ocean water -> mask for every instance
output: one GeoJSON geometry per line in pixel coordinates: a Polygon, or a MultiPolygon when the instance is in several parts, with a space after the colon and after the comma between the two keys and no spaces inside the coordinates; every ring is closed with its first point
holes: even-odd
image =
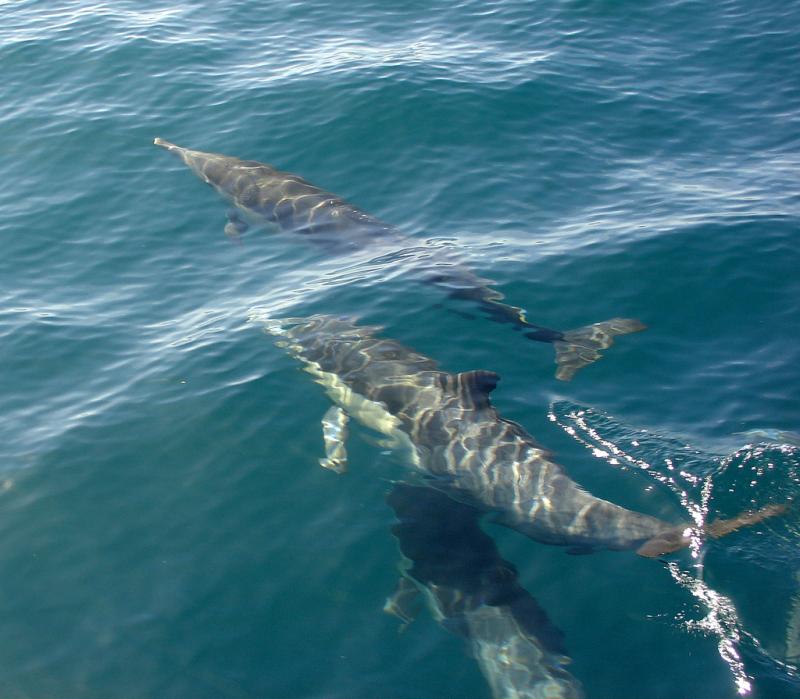
{"type": "MultiPolygon", "coordinates": [[[[397,580],[399,554],[386,494],[405,466],[364,427],[351,428],[349,473],[340,476],[320,468],[325,393],[249,317],[351,314],[436,360],[449,372],[491,368],[503,377],[492,399],[500,414],[524,425],[583,486],[604,498],[677,521],[729,517],[748,507],[795,501],[800,491],[800,252],[800,76],[800,4],[782,2],[478,1],[418,2],[108,2],[0,2],[0,415],[0,696],[11,699],[172,697],[447,698],[488,699],[490,691],[462,639],[440,627],[425,609],[405,631],[381,609],[397,580]],[[569,383],[555,380],[552,347],[531,341],[403,272],[392,257],[367,265],[329,255],[293,235],[248,230],[237,243],[223,234],[227,204],[176,160],[152,145],[154,136],[203,150],[260,160],[299,174],[396,226],[419,245],[446,246],[539,324],[564,330],[617,316],[640,318],[649,329],[623,338],[569,383]]],[[[590,698],[799,696],[800,514],[791,506],[786,515],[656,561],[617,551],[574,556],[488,523],[483,526],[564,637],[572,672],[590,698]]]]}

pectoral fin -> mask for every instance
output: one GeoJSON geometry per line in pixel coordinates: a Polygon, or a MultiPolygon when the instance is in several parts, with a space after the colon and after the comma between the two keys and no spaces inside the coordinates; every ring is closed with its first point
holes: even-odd
{"type": "Polygon", "coordinates": [[[404,576],[400,576],[395,592],[386,600],[383,609],[384,612],[397,617],[403,622],[398,632],[403,632],[408,625],[414,620],[419,610],[420,604],[420,591],[414,583],[404,576]]]}
{"type": "Polygon", "coordinates": [[[331,406],[326,412],[322,419],[323,436],[325,448],[325,457],[319,460],[322,467],[338,473],[344,473],[347,469],[347,456],[345,444],[347,433],[348,416],[339,406],[331,406]]]}
{"type": "Polygon", "coordinates": [[[241,243],[241,236],[249,227],[248,223],[234,210],[230,210],[227,215],[227,222],[224,229],[224,233],[234,242],[238,244],[241,243]]]}

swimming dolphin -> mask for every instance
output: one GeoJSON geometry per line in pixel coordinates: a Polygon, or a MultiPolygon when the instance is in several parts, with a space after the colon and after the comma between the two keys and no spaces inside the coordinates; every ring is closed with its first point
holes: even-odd
{"type": "MultiPolygon", "coordinates": [[[[316,187],[297,175],[281,171],[260,162],[193,150],[156,138],[153,142],[176,155],[201,179],[213,187],[237,208],[237,213],[230,215],[225,231],[233,236],[247,227],[244,218],[258,223],[275,225],[281,230],[299,233],[335,252],[387,245],[402,248],[410,244],[395,228],[362,211],[335,195],[316,187]]],[[[557,378],[569,381],[578,370],[600,358],[600,351],[611,346],[615,336],[644,330],[645,325],[636,319],[617,318],[564,332],[536,325],[528,321],[523,309],[502,302],[503,296],[465,266],[443,259],[441,250],[437,256],[422,255],[423,279],[447,289],[450,295],[474,302],[495,321],[510,324],[531,340],[552,343],[556,352],[557,378]]]]}
{"type": "Polygon", "coordinates": [[[464,637],[489,684],[494,699],[579,699],[584,696],[580,682],[564,668],[570,661],[563,644],[563,635],[552,623],[538,603],[519,583],[516,568],[501,557],[493,541],[479,526],[480,511],[430,488],[397,483],[386,497],[398,520],[392,528],[402,554],[401,575],[397,590],[387,601],[384,610],[408,622],[411,618],[410,604],[422,597],[436,620],[445,628],[464,637]]]}
{"type": "MultiPolygon", "coordinates": [[[[278,344],[286,348],[323,387],[342,413],[387,436],[393,445],[407,450],[412,465],[434,486],[454,498],[494,514],[492,519],[543,543],[567,546],[575,553],[600,549],[621,550],[633,549],[643,556],[654,557],[680,549],[691,543],[692,523],[670,523],[596,497],[572,480],[561,466],[520,425],[500,417],[488,398],[500,377],[491,371],[475,371],[453,374],[441,371],[435,361],[390,339],[376,338],[377,327],[356,326],[351,320],[321,315],[308,317],[267,322],[265,331],[279,337],[278,344]]],[[[704,526],[703,534],[715,538],[783,512],[785,505],[771,505],[728,520],[718,520],[704,526]]],[[[343,448],[335,450],[337,470],[342,470],[347,456],[343,448]]]]}

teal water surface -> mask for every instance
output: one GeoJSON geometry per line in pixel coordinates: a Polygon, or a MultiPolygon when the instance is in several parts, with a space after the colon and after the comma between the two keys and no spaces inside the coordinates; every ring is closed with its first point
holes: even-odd
{"type": "MultiPolygon", "coordinates": [[[[729,517],[748,507],[791,501],[800,492],[799,403],[800,281],[798,167],[800,163],[800,4],[779,2],[417,2],[107,2],[0,2],[0,233],[0,696],[14,699],[150,697],[488,698],[489,688],[461,638],[442,629],[426,611],[400,635],[398,620],[380,611],[397,580],[399,556],[385,494],[405,472],[402,460],[361,426],[350,430],[350,473],[339,476],[318,467],[327,397],[249,317],[352,314],[455,371],[491,369],[503,377],[491,399],[502,416],[522,423],[581,484],[601,497],[669,519],[729,517]],[[416,283],[390,256],[379,263],[331,256],[295,236],[248,230],[238,243],[224,236],[226,203],[152,142],[157,135],[184,146],[264,161],[301,175],[394,225],[421,245],[448,246],[538,324],[564,330],[617,316],[640,318],[649,329],[623,338],[569,384],[555,380],[552,349],[499,325],[434,287],[416,283]]],[[[484,527],[564,637],[573,673],[591,698],[788,697],[800,695],[800,515],[791,507],[785,516],[658,561],[619,551],[574,556],[487,523],[484,527]]]]}

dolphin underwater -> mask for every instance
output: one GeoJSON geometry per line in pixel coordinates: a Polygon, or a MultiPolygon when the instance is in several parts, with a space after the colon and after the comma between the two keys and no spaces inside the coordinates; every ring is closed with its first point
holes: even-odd
{"type": "MultiPolygon", "coordinates": [[[[299,176],[278,170],[264,163],[184,148],[157,138],[153,142],[179,157],[199,178],[213,187],[237,208],[225,227],[226,233],[234,235],[248,227],[245,220],[276,226],[281,230],[302,234],[334,253],[380,245],[409,246],[409,241],[397,229],[360,210],[336,195],[316,187],[299,176]]],[[[426,259],[423,279],[446,289],[451,296],[475,302],[493,321],[510,324],[531,340],[550,343],[555,348],[558,380],[570,380],[578,370],[600,358],[600,351],[611,346],[615,336],[644,330],[646,325],[635,319],[618,318],[563,332],[536,325],[528,321],[524,310],[502,302],[503,295],[465,266],[444,259],[440,256],[426,259]]]]}
{"type": "MultiPolygon", "coordinates": [[[[391,445],[407,450],[411,464],[431,486],[484,512],[492,512],[493,521],[518,531],[539,542],[570,547],[570,552],[581,553],[597,550],[636,550],[641,556],[656,557],[689,546],[693,523],[670,523],[596,497],[576,483],[542,446],[520,425],[500,417],[488,398],[500,377],[491,371],[473,371],[455,374],[441,371],[435,361],[390,339],[375,337],[378,327],[358,326],[348,319],[319,315],[305,318],[268,321],[265,328],[324,388],[340,413],[335,421],[329,409],[325,420],[336,423],[338,432],[344,435],[347,415],[389,438],[391,445]]],[[[786,505],[770,505],[727,520],[717,520],[704,526],[703,534],[716,538],[784,512],[786,505]]],[[[343,446],[330,439],[333,431],[326,431],[326,449],[336,471],[343,471],[346,455],[343,446]]]]}
{"type": "Polygon", "coordinates": [[[487,681],[494,699],[579,699],[584,696],[580,682],[564,668],[570,661],[563,644],[563,634],[552,623],[536,600],[519,584],[514,566],[501,557],[492,539],[479,526],[480,511],[431,488],[397,483],[386,497],[398,520],[392,528],[402,555],[401,576],[396,592],[387,601],[384,610],[398,616],[407,624],[413,617],[412,604],[423,598],[435,619],[445,628],[465,638],[487,681]]]}

